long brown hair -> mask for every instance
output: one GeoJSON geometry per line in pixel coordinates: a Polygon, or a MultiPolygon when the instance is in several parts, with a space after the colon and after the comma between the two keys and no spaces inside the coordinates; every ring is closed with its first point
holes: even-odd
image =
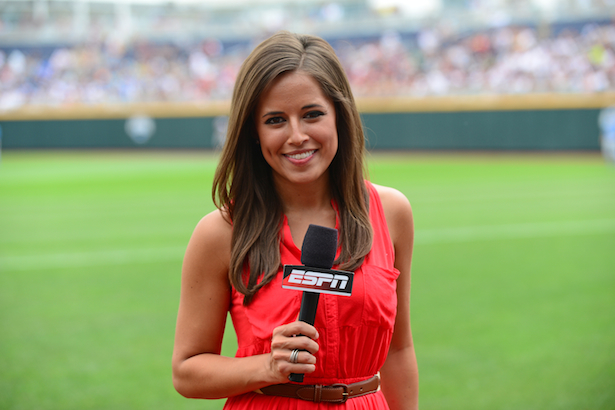
{"type": "Polygon", "coordinates": [[[280,266],[280,230],[283,219],[282,205],[274,186],[271,169],[256,142],[258,137],[253,116],[261,94],[280,74],[300,70],[312,76],[319,82],[326,96],[333,101],[336,111],[338,139],[338,150],[329,168],[331,195],[338,205],[340,225],[340,257],[335,263],[345,270],[356,270],[372,247],[372,230],[368,214],[369,196],[364,181],[365,170],[363,161],[365,145],[361,121],[347,77],[332,47],[324,40],[316,36],[299,35],[283,31],[277,33],[257,46],[243,63],[234,87],[227,136],[214,179],[212,193],[215,205],[227,214],[233,225],[229,279],[236,290],[245,295],[244,304],[248,304],[255,293],[275,276],[280,266]],[[250,274],[244,276],[245,267],[250,274]]]}

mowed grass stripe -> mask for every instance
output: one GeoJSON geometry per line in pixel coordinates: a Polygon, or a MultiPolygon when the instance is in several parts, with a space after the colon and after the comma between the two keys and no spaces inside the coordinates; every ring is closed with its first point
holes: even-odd
{"type": "MultiPolygon", "coordinates": [[[[531,238],[549,236],[563,236],[586,235],[615,232],[615,219],[575,221],[515,224],[491,226],[474,226],[444,229],[417,229],[415,235],[415,242],[419,245],[486,240],[496,240],[520,238],[531,238]]],[[[127,249],[117,249],[55,254],[34,254],[14,256],[0,256],[0,268],[3,272],[92,266],[119,265],[135,263],[145,263],[178,259],[182,258],[186,247],[163,247],[142,249],[135,247],[127,249]]]]}
{"type": "Polygon", "coordinates": [[[160,247],[143,249],[135,248],[131,248],[104,250],[84,252],[77,252],[50,254],[37,254],[17,256],[0,256],[0,270],[5,273],[13,271],[19,271],[66,268],[97,266],[124,265],[128,265],[138,263],[152,263],[171,260],[181,260],[185,251],[186,247],[160,247]]]}
{"type": "Polygon", "coordinates": [[[452,228],[430,229],[417,229],[415,236],[417,244],[437,244],[449,242],[465,242],[488,239],[493,240],[520,238],[529,238],[549,236],[568,236],[597,234],[615,232],[615,219],[599,219],[601,220],[567,221],[511,224],[491,226],[476,226],[452,228]]]}
{"type": "MultiPolygon", "coordinates": [[[[12,244],[51,241],[62,241],[112,238],[117,236],[117,230],[108,230],[113,225],[124,231],[122,236],[137,239],[154,235],[171,235],[175,237],[183,235],[191,228],[187,225],[172,223],[177,218],[185,217],[187,222],[196,222],[194,216],[207,213],[213,206],[207,208],[199,202],[195,201],[186,207],[179,208],[170,204],[164,207],[154,206],[148,208],[117,206],[108,208],[98,207],[94,209],[74,208],[66,207],[62,209],[31,209],[20,214],[15,209],[12,213],[5,213],[4,229],[11,232],[11,235],[0,235],[0,243],[12,244]],[[98,225],[107,229],[92,229],[87,232],[73,224],[80,220],[90,224],[94,228],[98,225]],[[147,221],[157,217],[157,223],[145,227],[139,220],[147,221]],[[139,225],[139,230],[125,229],[132,225],[139,225]],[[97,214],[106,216],[97,220],[97,214]]],[[[557,217],[558,212],[569,216],[572,208],[580,209],[582,213],[589,207],[600,206],[600,203],[608,200],[608,196],[594,197],[580,195],[573,200],[568,200],[565,208],[559,207],[562,197],[543,198],[539,201],[516,198],[489,201],[483,200],[478,203],[455,200],[446,202],[430,203],[417,199],[412,206],[422,214],[427,205],[430,213],[436,212],[449,215],[454,211],[484,211],[483,215],[508,213],[510,226],[518,226],[520,230],[527,224],[540,226],[540,222],[532,221],[548,216],[552,219],[557,217]]],[[[584,223],[584,221],[561,221],[564,225],[584,223]]],[[[458,226],[456,230],[477,230],[473,227],[458,226]]],[[[446,225],[457,224],[464,221],[452,221],[446,225]]],[[[429,232],[427,236],[432,237],[435,233],[429,232]]],[[[549,221],[549,224],[557,224],[557,221],[549,221]]],[[[603,216],[598,210],[597,217],[603,216]]]]}

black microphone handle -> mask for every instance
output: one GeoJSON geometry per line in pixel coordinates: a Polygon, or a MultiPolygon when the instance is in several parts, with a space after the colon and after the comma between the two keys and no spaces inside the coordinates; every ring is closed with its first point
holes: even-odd
{"type": "MultiPolygon", "coordinates": [[[[298,320],[309,324],[313,326],[314,325],[317,308],[320,294],[313,292],[305,292],[304,290],[302,297],[301,305],[298,320]]],[[[299,374],[291,373],[289,376],[289,380],[293,382],[299,383],[303,382],[304,374],[299,374]]]]}
{"type": "Polygon", "coordinates": [[[303,293],[299,315],[298,320],[309,324],[313,326],[314,325],[317,308],[320,294],[313,292],[304,292],[303,293]]]}

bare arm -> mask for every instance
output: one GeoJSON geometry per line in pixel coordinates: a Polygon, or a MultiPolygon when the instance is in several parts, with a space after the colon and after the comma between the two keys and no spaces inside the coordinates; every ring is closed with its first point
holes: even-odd
{"type": "Polygon", "coordinates": [[[318,350],[316,329],[304,323],[296,322],[277,328],[273,331],[271,354],[240,358],[223,357],[220,353],[231,292],[228,277],[232,228],[219,211],[214,211],[203,218],[196,227],[188,246],[183,263],[181,291],[172,363],[174,386],[179,393],[189,398],[223,398],[255,390],[268,385],[286,382],[289,373],[309,373],[315,370],[315,357],[311,354],[302,351],[299,364],[289,363],[290,352],[294,349],[304,349],[314,353],[318,350]],[[291,336],[303,334],[312,338],[291,336]]]}
{"type": "Polygon", "coordinates": [[[397,312],[393,337],[386,362],[381,370],[382,389],[391,410],[407,409],[418,410],[418,369],[412,337],[410,321],[410,312],[411,264],[414,234],[414,226],[411,206],[405,196],[396,190],[384,187],[376,186],[381,198],[391,237],[395,250],[395,267],[401,272],[397,280],[397,312]]]}

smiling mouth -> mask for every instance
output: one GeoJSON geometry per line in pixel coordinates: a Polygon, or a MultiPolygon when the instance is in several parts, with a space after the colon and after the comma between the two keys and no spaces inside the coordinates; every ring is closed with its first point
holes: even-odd
{"type": "Polygon", "coordinates": [[[309,150],[311,151],[307,151],[297,154],[286,154],[285,156],[291,159],[298,160],[306,159],[314,154],[316,150],[309,150]]]}

